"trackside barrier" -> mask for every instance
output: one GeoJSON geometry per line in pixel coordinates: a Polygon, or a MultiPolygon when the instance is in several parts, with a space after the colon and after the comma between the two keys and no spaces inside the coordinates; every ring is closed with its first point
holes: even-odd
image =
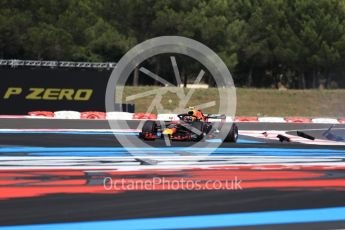
{"type": "Polygon", "coordinates": [[[312,123],[317,123],[332,124],[337,124],[340,122],[337,119],[333,118],[313,118],[312,121],[312,123]]]}
{"type": "Polygon", "coordinates": [[[339,123],[344,124],[345,124],[345,118],[340,118],[338,119],[339,123]]]}
{"type": "Polygon", "coordinates": [[[235,122],[256,122],[258,121],[258,117],[253,117],[253,116],[251,117],[235,117],[235,122]]]}
{"type": "Polygon", "coordinates": [[[176,115],[178,114],[158,114],[157,116],[157,120],[168,121],[175,121],[179,120],[178,116],[176,115]]]}
{"type": "MultiPolygon", "coordinates": [[[[18,119],[31,118],[35,118],[34,116],[18,115],[0,115],[0,118],[13,119],[18,119]]],[[[35,117],[38,118],[44,118],[42,117],[35,117]]]]}
{"type": "Polygon", "coordinates": [[[258,120],[260,122],[265,122],[280,123],[284,123],[287,121],[282,117],[259,117],[258,120]]]}
{"type": "Polygon", "coordinates": [[[232,117],[228,116],[226,116],[225,122],[233,122],[234,120],[232,117]]]}
{"type": "Polygon", "coordinates": [[[222,122],[222,119],[214,118],[208,118],[208,122],[222,122]]]}
{"type": "MultiPolygon", "coordinates": [[[[31,111],[27,113],[30,116],[20,115],[1,115],[0,118],[46,118],[69,119],[96,119],[123,120],[131,120],[135,119],[140,120],[151,120],[174,121],[179,121],[177,114],[160,114],[140,113],[118,112],[110,112],[88,111],[84,112],[70,111],[58,111],[54,112],[50,111],[31,111]]],[[[345,124],[345,118],[312,118],[314,119],[303,117],[241,117],[237,117],[233,118],[229,116],[226,116],[225,122],[260,122],[283,123],[310,123],[333,124],[345,124]]],[[[223,119],[215,119],[211,118],[207,121],[214,122],[221,122],[223,119]]]]}
{"type": "Polygon", "coordinates": [[[287,117],[285,118],[286,122],[291,123],[310,123],[311,121],[311,119],[310,118],[298,117],[287,117]]]}
{"type": "Polygon", "coordinates": [[[58,119],[80,119],[80,112],[74,111],[57,111],[55,112],[54,113],[54,117],[58,119]]]}
{"type": "Polygon", "coordinates": [[[156,114],[144,113],[136,113],[133,115],[133,119],[140,119],[151,120],[155,120],[157,119],[157,115],[156,114]]]}
{"type": "Polygon", "coordinates": [[[132,120],[133,118],[133,113],[123,112],[107,112],[106,115],[106,119],[111,120],[132,120]]]}
{"type": "Polygon", "coordinates": [[[106,119],[106,114],[105,112],[91,111],[85,111],[87,112],[83,112],[80,114],[80,118],[83,119],[106,119]]]}
{"type": "Polygon", "coordinates": [[[29,114],[27,115],[34,117],[54,117],[54,113],[50,111],[31,111],[27,113],[29,114]]]}
{"type": "Polygon", "coordinates": [[[60,111],[64,110],[69,111],[103,111],[105,106],[104,101],[104,91],[107,85],[112,69],[99,71],[85,71],[85,68],[30,68],[23,66],[16,68],[12,68],[9,66],[0,68],[0,90],[2,95],[0,98],[0,114],[6,114],[19,115],[26,114],[30,111],[60,111]]]}

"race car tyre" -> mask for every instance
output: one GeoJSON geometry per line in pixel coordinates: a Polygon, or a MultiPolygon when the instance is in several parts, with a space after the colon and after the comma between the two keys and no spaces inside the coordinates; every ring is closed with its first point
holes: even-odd
{"type": "Polygon", "coordinates": [[[230,131],[227,135],[224,140],[224,142],[229,142],[236,143],[238,138],[238,128],[236,124],[232,124],[231,130],[230,131]]]}
{"type": "Polygon", "coordinates": [[[193,135],[197,136],[196,137],[195,139],[194,137],[194,141],[198,141],[202,140],[204,136],[204,132],[203,128],[204,126],[203,122],[197,121],[195,121],[191,123],[191,126],[196,129],[200,131],[202,133],[200,134],[193,133],[193,135]]]}
{"type": "Polygon", "coordinates": [[[142,128],[142,132],[139,135],[139,137],[145,138],[145,134],[149,133],[150,134],[156,135],[157,133],[157,123],[154,121],[149,120],[145,122],[142,128]]]}

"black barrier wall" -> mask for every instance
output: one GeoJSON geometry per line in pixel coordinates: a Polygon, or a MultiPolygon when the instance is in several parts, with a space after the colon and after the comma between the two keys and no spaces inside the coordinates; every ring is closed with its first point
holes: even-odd
{"type": "Polygon", "coordinates": [[[0,68],[0,114],[27,114],[27,112],[35,110],[44,110],[53,111],[64,110],[87,111],[105,111],[105,92],[107,83],[112,70],[101,70],[60,68],[55,69],[45,68],[37,68],[31,69],[19,67],[17,68],[0,68]]]}

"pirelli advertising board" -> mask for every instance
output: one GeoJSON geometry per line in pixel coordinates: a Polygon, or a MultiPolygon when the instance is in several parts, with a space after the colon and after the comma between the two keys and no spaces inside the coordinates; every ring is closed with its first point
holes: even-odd
{"type": "Polygon", "coordinates": [[[64,110],[87,111],[105,111],[105,93],[106,87],[111,71],[105,70],[77,69],[61,68],[57,69],[43,68],[36,68],[32,69],[24,68],[0,68],[0,114],[27,114],[27,112],[37,110],[44,110],[53,111],[64,110]]]}

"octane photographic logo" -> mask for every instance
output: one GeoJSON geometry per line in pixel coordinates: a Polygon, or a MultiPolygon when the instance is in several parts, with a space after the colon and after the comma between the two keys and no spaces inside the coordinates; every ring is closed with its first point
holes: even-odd
{"type": "MultiPolygon", "coordinates": [[[[194,88],[187,89],[180,87],[181,81],[179,70],[179,60],[173,54],[185,55],[200,63],[212,76],[218,90],[219,98],[218,102],[212,101],[198,105],[193,105],[198,109],[203,109],[214,106],[218,103],[219,109],[218,114],[225,114],[230,117],[234,118],[236,107],[236,91],[232,77],[227,67],[218,55],[206,46],[199,42],[188,38],[177,36],[163,36],[147,40],[135,46],[124,55],[113,70],[108,82],[106,93],[106,111],[111,112],[115,111],[115,103],[122,103],[127,104],[135,99],[155,95],[150,105],[147,109],[146,113],[150,113],[155,110],[158,114],[167,112],[162,105],[162,98],[165,93],[170,92],[176,93],[179,100],[178,106],[172,111],[188,111],[186,107],[195,90],[194,88]],[[132,72],[146,60],[154,56],[168,53],[170,56],[171,66],[165,67],[172,69],[175,79],[176,85],[168,81],[145,67],[140,67],[139,71],[162,84],[162,87],[156,88],[143,93],[124,97],[124,91],[126,82],[132,72]]],[[[146,155],[150,154],[154,155],[161,148],[155,147],[151,141],[145,141],[134,135],[121,135],[114,133],[117,139],[124,148],[133,155],[146,155]]],[[[220,146],[221,141],[206,141],[204,137],[202,140],[184,148],[178,148],[181,154],[185,153],[189,155],[207,155],[211,153],[220,146]],[[202,151],[197,151],[197,148],[202,151]]],[[[113,130],[124,130],[133,129],[133,121],[128,121],[113,119],[107,120],[113,130]]],[[[231,128],[232,123],[228,122],[216,128],[220,138],[223,140],[231,128]]],[[[195,76],[194,84],[199,84],[203,79],[206,70],[201,69],[195,76]]],[[[164,141],[161,147],[167,147],[172,146],[171,140],[167,137],[164,137],[164,141]]],[[[141,120],[135,129],[140,130],[146,120],[141,120]]],[[[166,124],[164,121],[156,121],[164,128],[166,124]]]]}

